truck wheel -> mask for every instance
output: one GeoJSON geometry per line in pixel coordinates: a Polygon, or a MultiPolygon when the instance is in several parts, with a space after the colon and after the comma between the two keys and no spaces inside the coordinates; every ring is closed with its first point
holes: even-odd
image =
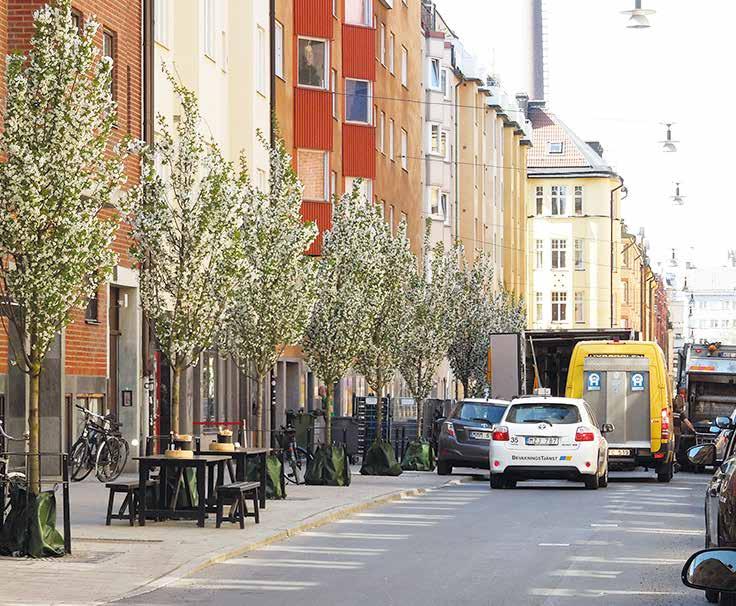
{"type": "Polygon", "coordinates": [[[673,476],[673,466],[671,462],[662,467],[658,468],[657,473],[657,478],[658,482],[664,483],[668,483],[672,480],[673,476]]]}
{"type": "Polygon", "coordinates": [[[453,469],[452,465],[445,461],[441,460],[437,462],[437,471],[438,475],[443,476],[447,476],[452,474],[453,469]]]}
{"type": "Polygon", "coordinates": [[[706,590],[705,593],[705,597],[707,602],[717,604],[719,600],[719,592],[714,591],[710,590],[706,590]]]}
{"type": "Polygon", "coordinates": [[[499,474],[490,474],[490,489],[502,489],[507,486],[506,482],[503,476],[499,474]]]}
{"type": "Polygon", "coordinates": [[[600,484],[598,475],[594,474],[593,476],[589,476],[584,479],[586,489],[593,490],[597,490],[600,484]]]}

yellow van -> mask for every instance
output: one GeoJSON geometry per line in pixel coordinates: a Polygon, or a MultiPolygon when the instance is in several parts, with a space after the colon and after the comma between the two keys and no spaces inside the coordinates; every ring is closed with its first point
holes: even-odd
{"type": "Polygon", "coordinates": [[[611,469],[630,470],[639,467],[656,470],[659,482],[668,482],[672,479],[674,458],[674,435],[671,386],[668,377],[665,357],[659,345],[654,342],[628,341],[584,341],[577,344],[572,354],[567,377],[566,396],[570,398],[582,398],[588,403],[596,416],[599,426],[605,423],[614,424],[615,430],[606,436],[609,443],[609,464],[611,469]]]}

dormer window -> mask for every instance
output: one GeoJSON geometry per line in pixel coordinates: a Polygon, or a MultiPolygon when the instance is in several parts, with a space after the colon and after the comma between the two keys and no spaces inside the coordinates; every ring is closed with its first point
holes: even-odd
{"type": "Polygon", "coordinates": [[[563,154],[563,142],[548,142],[548,154],[563,154]]]}

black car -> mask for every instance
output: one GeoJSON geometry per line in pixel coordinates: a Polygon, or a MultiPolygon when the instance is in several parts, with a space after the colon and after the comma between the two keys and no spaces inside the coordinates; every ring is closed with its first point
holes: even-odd
{"type": "Polygon", "coordinates": [[[493,425],[500,421],[510,402],[504,400],[482,399],[466,399],[458,402],[448,417],[442,421],[438,442],[437,470],[439,475],[450,475],[454,466],[489,469],[489,451],[493,425]]]}

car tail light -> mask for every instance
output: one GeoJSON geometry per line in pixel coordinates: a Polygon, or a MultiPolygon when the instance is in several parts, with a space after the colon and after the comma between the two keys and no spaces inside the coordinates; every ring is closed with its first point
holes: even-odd
{"type": "Polygon", "coordinates": [[[508,428],[504,426],[497,426],[492,433],[492,441],[509,441],[509,435],[508,428]]]}
{"type": "Polygon", "coordinates": [[[445,425],[448,435],[452,437],[456,437],[456,433],[454,427],[454,425],[450,422],[446,422],[445,425]]]}
{"type": "Polygon", "coordinates": [[[670,437],[670,424],[669,417],[667,409],[662,409],[661,414],[661,441],[668,441],[670,437]]]}
{"type": "Polygon", "coordinates": [[[583,426],[577,428],[575,436],[575,442],[583,442],[594,441],[595,437],[594,432],[590,428],[583,426]]]}

